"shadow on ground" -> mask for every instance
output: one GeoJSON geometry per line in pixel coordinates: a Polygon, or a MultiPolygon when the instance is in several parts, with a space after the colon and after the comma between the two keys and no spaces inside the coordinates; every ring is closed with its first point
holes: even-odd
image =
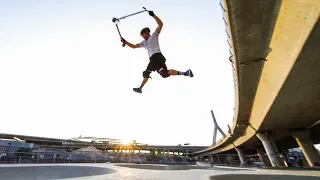
{"type": "Polygon", "coordinates": [[[208,169],[208,167],[202,167],[190,166],[172,165],[152,165],[148,164],[144,165],[138,164],[118,164],[114,166],[117,166],[131,168],[140,169],[157,170],[182,170],[199,169],[208,169]]]}
{"type": "Polygon", "coordinates": [[[116,171],[112,169],[104,168],[100,167],[82,166],[23,166],[21,167],[1,167],[0,170],[0,179],[11,180],[46,180],[72,178],[89,176],[100,175],[115,173],[116,171]]]}
{"type": "Polygon", "coordinates": [[[319,177],[312,176],[296,175],[276,175],[258,174],[225,174],[223,175],[218,175],[212,176],[211,175],[210,180],[319,180],[319,177]]]}
{"type": "Polygon", "coordinates": [[[257,169],[253,169],[245,168],[247,169],[239,168],[228,168],[218,167],[214,167],[211,169],[218,171],[257,171],[257,169]]]}
{"type": "Polygon", "coordinates": [[[265,169],[275,170],[290,171],[295,170],[302,171],[319,171],[320,173],[320,168],[318,167],[288,167],[284,168],[280,167],[266,167],[261,169],[265,169]]]}
{"type": "MultiPolygon", "coordinates": [[[[241,169],[223,168],[210,167],[202,166],[192,166],[174,165],[155,165],[145,164],[147,165],[141,164],[116,164],[115,166],[125,167],[130,168],[140,169],[157,170],[183,170],[200,169],[206,169],[206,170],[210,169],[220,171],[250,171],[246,169],[241,169]]],[[[254,171],[253,169],[252,171],[254,171]]]]}

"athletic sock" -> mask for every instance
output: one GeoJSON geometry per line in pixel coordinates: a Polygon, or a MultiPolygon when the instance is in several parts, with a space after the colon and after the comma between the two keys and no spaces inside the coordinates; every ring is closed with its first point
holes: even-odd
{"type": "Polygon", "coordinates": [[[143,85],[142,85],[138,88],[142,89],[143,87],[143,85]]]}
{"type": "Polygon", "coordinates": [[[178,71],[178,75],[186,75],[186,72],[184,72],[178,71]]]}

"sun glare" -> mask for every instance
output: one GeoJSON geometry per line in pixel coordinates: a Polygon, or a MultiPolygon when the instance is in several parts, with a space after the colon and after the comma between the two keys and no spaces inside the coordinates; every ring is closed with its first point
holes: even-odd
{"type": "Polygon", "coordinates": [[[131,144],[131,140],[127,139],[123,139],[121,140],[123,145],[130,145],[131,144]]]}

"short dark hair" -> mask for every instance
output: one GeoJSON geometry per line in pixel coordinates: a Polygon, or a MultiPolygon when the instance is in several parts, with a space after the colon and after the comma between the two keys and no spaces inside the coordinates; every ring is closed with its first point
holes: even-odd
{"type": "Polygon", "coordinates": [[[145,28],[143,28],[140,33],[141,36],[143,33],[148,33],[146,34],[150,33],[150,29],[147,27],[145,28]]]}

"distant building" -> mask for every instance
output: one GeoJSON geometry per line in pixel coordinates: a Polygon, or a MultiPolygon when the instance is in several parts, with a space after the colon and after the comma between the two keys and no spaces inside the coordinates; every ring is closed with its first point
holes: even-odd
{"type": "Polygon", "coordinates": [[[24,141],[19,141],[12,139],[0,139],[0,152],[1,154],[6,153],[13,153],[18,152],[16,151],[20,148],[33,148],[34,144],[32,143],[27,143],[24,141]]]}

